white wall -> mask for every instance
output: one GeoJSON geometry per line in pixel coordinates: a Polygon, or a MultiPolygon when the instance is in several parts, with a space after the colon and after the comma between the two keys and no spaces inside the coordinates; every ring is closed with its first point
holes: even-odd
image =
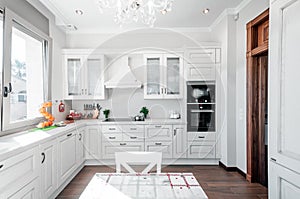
{"type": "Polygon", "coordinates": [[[237,40],[236,47],[236,117],[237,115],[236,122],[236,142],[237,150],[236,148],[237,167],[246,173],[247,168],[246,167],[246,24],[268,8],[269,4],[269,0],[253,0],[239,12],[239,19],[236,24],[236,42],[237,40]]]}

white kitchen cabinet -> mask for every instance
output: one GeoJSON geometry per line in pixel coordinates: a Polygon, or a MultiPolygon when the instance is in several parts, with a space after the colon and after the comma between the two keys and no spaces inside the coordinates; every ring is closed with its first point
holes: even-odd
{"type": "Polygon", "coordinates": [[[186,129],[184,125],[173,125],[173,158],[186,158],[187,146],[187,136],[186,129]]]}
{"type": "Polygon", "coordinates": [[[41,194],[42,198],[48,198],[56,191],[57,187],[57,144],[56,139],[55,139],[40,145],[40,152],[41,158],[40,162],[41,166],[41,173],[40,177],[41,183],[41,194]]]}
{"type": "Polygon", "coordinates": [[[146,141],[145,144],[145,150],[151,152],[162,152],[162,157],[165,158],[172,158],[172,142],[170,141],[146,141]]]}
{"type": "MultiPolygon", "coordinates": [[[[76,132],[71,131],[64,135],[58,138],[58,181],[59,183],[63,183],[75,170],[77,165],[76,162],[76,132]]],[[[60,186],[60,184],[57,185],[60,186]]]]}
{"type": "MultiPolygon", "coordinates": [[[[8,188],[10,189],[9,193],[13,194],[13,192],[16,192],[27,184],[33,180],[38,177],[40,165],[38,153],[39,152],[38,147],[36,147],[9,158],[8,159],[0,160],[0,176],[1,182],[6,182],[4,183],[0,183],[0,193],[4,192],[5,190],[5,193],[8,188]]],[[[1,198],[6,198],[4,197],[0,197],[1,198]]]]}
{"type": "Polygon", "coordinates": [[[178,99],[183,97],[183,80],[184,82],[183,73],[183,64],[182,57],[177,55],[169,54],[144,54],[144,62],[146,66],[145,74],[146,80],[144,87],[144,99],[178,99]]]}
{"type": "Polygon", "coordinates": [[[65,99],[105,99],[105,92],[104,85],[105,77],[104,73],[105,69],[105,58],[103,54],[97,54],[90,51],[84,50],[69,50],[63,50],[64,72],[64,80],[65,99]]]}
{"type": "Polygon", "coordinates": [[[195,141],[194,142],[188,141],[188,153],[187,158],[205,159],[215,159],[216,157],[216,144],[215,142],[195,141]]]}
{"type": "Polygon", "coordinates": [[[78,129],[76,133],[76,158],[77,166],[80,166],[84,161],[84,141],[85,131],[85,127],[81,127],[83,128],[78,129]]]}
{"type": "Polygon", "coordinates": [[[148,141],[172,141],[173,136],[172,131],[172,125],[149,125],[145,127],[145,139],[148,141]]]}
{"type": "Polygon", "coordinates": [[[206,49],[200,48],[202,49],[189,49],[185,54],[185,74],[187,80],[190,81],[212,81],[216,80],[216,74],[217,68],[220,64],[221,58],[220,51],[221,53],[220,48],[210,48],[206,49]]]}
{"type": "Polygon", "coordinates": [[[103,159],[114,159],[115,157],[115,152],[138,151],[144,151],[144,142],[136,141],[138,142],[104,142],[102,143],[103,159]]]}
{"type": "Polygon", "coordinates": [[[88,159],[96,159],[96,160],[101,158],[101,127],[99,126],[87,126],[84,138],[84,142],[85,158],[88,159]]]}
{"type": "Polygon", "coordinates": [[[22,187],[18,189],[14,188],[16,187],[14,186],[9,187],[3,191],[0,192],[0,198],[3,199],[38,199],[42,198],[39,195],[40,190],[39,183],[39,179],[37,178],[22,187]]]}

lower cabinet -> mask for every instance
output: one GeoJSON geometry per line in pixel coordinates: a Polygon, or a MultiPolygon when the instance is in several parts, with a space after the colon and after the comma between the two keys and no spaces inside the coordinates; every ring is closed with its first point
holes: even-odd
{"type": "Polygon", "coordinates": [[[215,154],[215,148],[216,150],[215,142],[200,142],[194,141],[196,142],[188,142],[188,158],[192,158],[209,159],[213,159],[216,157],[215,154]]]}
{"type": "Polygon", "coordinates": [[[54,193],[57,188],[57,144],[56,139],[55,139],[40,145],[40,152],[41,158],[40,162],[41,166],[41,173],[40,177],[41,185],[41,197],[44,198],[48,198],[54,193]]]}
{"type": "Polygon", "coordinates": [[[75,170],[77,165],[76,162],[76,133],[74,132],[68,132],[67,134],[62,136],[58,138],[58,181],[59,183],[63,183],[75,170]]]}
{"type": "Polygon", "coordinates": [[[104,142],[102,143],[103,159],[114,159],[115,157],[115,152],[119,152],[134,151],[144,151],[144,142],[104,142]]]}
{"type": "Polygon", "coordinates": [[[151,152],[162,152],[162,157],[165,158],[172,158],[172,142],[170,141],[146,141],[145,144],[145,150],[151,152]]]}
{"type": "Polygon", "coordinates": [[[76,133],[76,160],[77,166],[80,166],[84,161],[85,156],[84,153],[84,140],[85,132],[86,132],[84,127],[79,129],[78,129],[76,133]]]}
{"type": "Polygon", "coordinates": [[[87,160],[92,159],[94,159],[99,160],[101,157],[101,128],[96,126],[97,127],[88,126],[85,130],[84,143],[84,147],[85,157],[87,160]]]}
{"type": "Polygon", "coordinates": [[[39,187],[39,179],[37,178],[35,179],[17,190],[14,186],[10,187],[9,187],[2,192],[0,192],[0,198],[3,199],[8,199],[6,198],[13,199],[40,199],[39,192],[40,188],[39,187]]]}
{"type": "Polygon", "coordinates": [[[21,198],[39,198],[38,195],[38,184],[36,184],[39,173],[40,164],[38,156],[38,147],[36,147],[4,160],[0,160],[0,198],[16,198],[14,199],[21,198]]]}
{"type": "Polygon", "coordinates": [[[174,125],[173,128],[173,158],[186,158],[187,146],[187,137],[184,125],[174,125]]]}

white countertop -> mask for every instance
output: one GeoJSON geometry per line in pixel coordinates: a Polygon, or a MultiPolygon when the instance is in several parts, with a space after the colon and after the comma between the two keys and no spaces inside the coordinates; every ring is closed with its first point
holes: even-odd
{"type": "Polygon", "coordinates": [[[144,121],[137,121],[115,122],[104,122],[101,120],[91,119],[89,120],[79,120],[75,122],[64,127],[58,127],[54,129],[46,131],[38,130],[33,132],[27,131],[22,132],[0,137],[0,161],[20,152],[22,152],[32,147],[36,146],[40,144],[48,141],[76,128],[92,125],[108,125],[112,124],[127,125],[125,124],[132,125],[152,125],[150,124],[157,125],[157,124],[164,125],[168,125],[185,124],[184,120],[176,119],[147,119],[144,121]]]}

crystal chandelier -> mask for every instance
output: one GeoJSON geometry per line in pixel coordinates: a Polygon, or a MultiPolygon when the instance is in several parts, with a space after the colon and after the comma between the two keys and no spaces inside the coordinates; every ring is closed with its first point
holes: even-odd
{"type": "Polygon", "coordinates": [[[156,13],[160,13],[164,15],[171,11],[172,4],[174,0],[96,0],[100,10],[103,14],[103,10],[108,8],[116,10],[115,18],[115,22],[121,26],[126,23],[136,22],[140,20],[143,23],[153,28],[154,23],[156,20],[156,13]]]}

